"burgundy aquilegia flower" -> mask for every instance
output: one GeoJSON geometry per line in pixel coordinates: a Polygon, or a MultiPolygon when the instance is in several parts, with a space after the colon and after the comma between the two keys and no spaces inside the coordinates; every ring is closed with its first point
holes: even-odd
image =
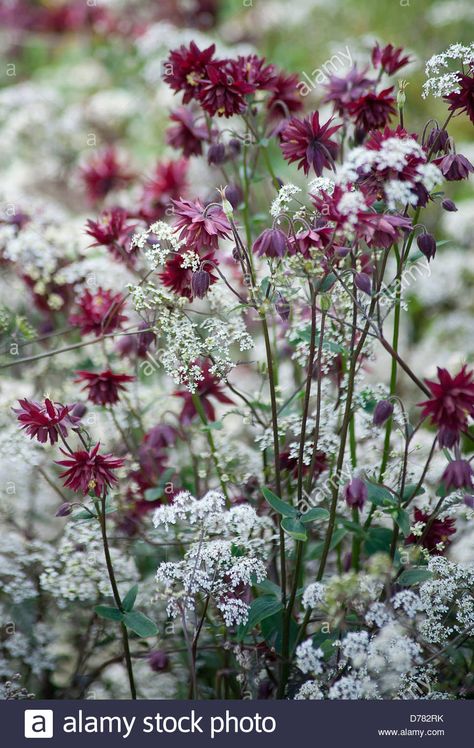
{"type": "MultiPolygon", "coordinates": [[[[441,519],[437,518],[432,521],[430,515],[415,507],[414,514],[414,522],[421,523],[425,526],[430,523],[428,531],[422,533],[422,538],[421,545],[434,555],[441,555],[450,543],[450,536],[456,532],[455,524],[455,520],[450,518],[441,519]]],[[[411,534],[406,539],[406,544],[416,543],[420,540],[418,536],[411,534]]]]}
{"type": "Polygon", "coordinates": [[[228,238],[231,226],[222,209],[216,205],[212,205],[206,208],[199,199],[193,202],[189,200],[173,200],[174,214],[176,218],[175,227],[179,232],[180,239],[184,239],[195,248],[205,247],[217,251],[219,238],[228,238]]]}
{"type": "Polygon", "coordinates": [[[82,334],[87,334],[92,332],[98,337],[105,333],[120,329],[122,325],[128,318],[121,313],[124,302],[123,296],[119,293],[115,294],[111,291],[99,287],[95,293],[91,293],[88,288],[83,292],[77,303],[79,307],[79,312],[70,316],[70,323],[80,328],[82,334]]]}
{"type": "Polygon", "coordinates": [[[281,141],[280,145],[284,158],[290,163],[298,161],[298,169],[302,168],[307,176],[312,166],[317,176],[321,175],[325,167],[334,169],[334,164],[338,151],[338,144],[330,138],[342,125],[331,126],[333,119],[329,119],[324,125],[320,125],[318,112],[317,111],[302,120],[292,117],[281,132],[281,141]]]}
{"type": "Polygon", "coordinates": [[[20,408],[13,408],[21,427],[31,439],[35,438],[41,443],[45,443],[49,441],[52,445],[57,442],[60,434],[66,438],[69,428],[73,428],[80,419],[72,414],[75,404],[63,405],[46,398],[43,404],[25,399],[19,400],[20,408]]]}
{"type": "Polygon", "coordinates": [[[168,59],[164,66],[165,73],[163,77],[165,81],[174,91],[183,93],[183,103],[188,103],[191,99],[195,98],[201,86],[201,82],[206,72],[206,67],[212,60],[215,50],[214,44],[202,51],[192,40],[188,48],[183,45],[177,49],[171,51],[168,59]]]}
{"type": "Polygon", "coordinates": [[[382,48],[380,48],[377,42],[372,51],[372,62],[375,68],[380,68],[389,75],[392,75],[399,71],[402,67],[406,66],[411,60],[409,56],[404,54],[403,48],[395,48],[391,43],[382,48]]]}
{"type": "Polygon", "coordinates": [[[432,394],[431,398],[417,405],[423,407],[422,417],[430,417],[432,423],[438,427],[438,439],[440,447],[453,447],[459,440],[461,431],[468,426],[468,418],[474,417],[474,371],[468,371],[465,364],[460,371],[453,377],[446,369],[438,367],[438,382],[425,380],[432,394]]]}
{"type": "Polygon", "coordinates": [[[56,461],[58,465],[64,466],[68,469],[59,476],[64,479],[64,486],[77,493],[86,495],[92,490],[98,498],[108,488],[118,482],[113,471],[123,466],[124,461],[109,454],[99,454],[100,443],[98,443],[90,450],[82,450],[69,453],[62,449],[61,450],[67,459],[56,461]]]}
{"type": "Polygon", "coordinates": [[[109,192],[125,185],[132,179],[132,175],[125,168],[120,162],[115,148],[109,147],[104,151],[94,156],[87,165],[82,168],[81,175],[86,187],[87,193],[90,201],[94,203],[103,199],[109,192]]]}
{"type": "Polygon", "coordinates": [[[393,95],[393,86],[378,93],[370,92],[362,96],[358,99],[350,103],[348,107],[349,114],[354,118],[356,126],[366,133],[373,129],[380,129],[385,127],[388,123],[392,115],[396,113],[394,105],[395,99],[393,95]]]}
{"type": "Polygon", "coordinates": [[[133,381],[136,377],[123,374],[115,374],[109,369],[99,373],[97,373],[81,370],[77,372],[78,378],[74,380],[77,383],[84,383],[83,389],[88,389],[88,399],[92,402],[99,405],[116,404],[120,398],[120,392],[125,390],[124,384],[133,381]]]}

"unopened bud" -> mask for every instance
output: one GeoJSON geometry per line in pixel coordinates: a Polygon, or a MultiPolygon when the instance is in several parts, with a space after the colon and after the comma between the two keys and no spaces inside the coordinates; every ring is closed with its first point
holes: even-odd
{"type": "Polygon", "coordinates": [[[55,514],[56,517],[63,517],[67,516],[71,514],[73,510],[73,505],[69,502],[64,502],[58,509],[55,514]]]}
{"type": "Polygon", "coordinates": [[[191,284],[193,295],[198,298],[203,299],[206,295],[209,289],[211,277],[207,271],[201,269],[193,273],[192,277],[191,284]]]}
{"type": "Polygon", "coordinates": [[[374,411],[373,418],[373,424],[376,426],[381,426],[392,416],[394,408],[392,403],[388,400],[382,400],[377,403],[374,411]]]}
{"type": "Polygon", "coordinates": [[[429,233],[424,233],[419,235],[417,239],[417,244],[420,250],[429,261],[435,257],[436,251],[436,241],[433,235],[429,233]]]}

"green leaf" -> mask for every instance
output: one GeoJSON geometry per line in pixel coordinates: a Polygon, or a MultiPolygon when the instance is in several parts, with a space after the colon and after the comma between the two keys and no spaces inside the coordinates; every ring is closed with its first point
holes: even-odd
{"type": "Polygon", "coordinates": [[[284,608],[283,607],[282,601],[272,596],[265,595],[253,601],[250,607],[248,618],[245,628],[249,631],[261,623],[265,619],[277,613],[284,608]]]}
{"type": "Polygon", "coordinates": [[[300,518],[300,522],[304,524],[315,521],[320,520],[327,520],[329,517],[329,512],[324,508],[317,507],[310,510],[306,512],[301,514],[300,518]]]}
{"type": "Polygon", "coordinates": [[[280,598],[282,593],[281,588],[276,584],[268,579],[266,579],[261,582],[255,585],[258,592],[262,593],[262,596],[270,596],[280,598]]]}
{"type": "Polygon", "coordinates": [[[86,510],[82,510],[80,511],[75,513],[71,515],[71,519],[74,521],[89,520],[96,519],[97,517],[98,516],[94,513],[86,510]]]}
{"type": "Polygon", "coordinates": [[[409,586],[417,584],[428,580],[432,578],[432,573],[425,567],[414,567],[414,568],[405,570],[400,576],[397,581],[399,585],[405,586],[409,586]]]}
{"type": "Polygon", "coordinates": [[[296,540],[301,541],[307,541],[307,535],[305,527],[302,522],[298,519],[294,517],[284,517],[281,521],[281,526],[283,530],[296,540]]]}
{"type": "Polygon", "coordinates": [[[365,481],[368,493],[368,500],[377,506],[392,504],[397,500],[390,491],[382,486],[372,483],[369,481],[365,481]]]}
{"type": "Polygon", "coordinates": [[[414,484],[409,484],[405,486],[402,497],[403,501],[410,500],[416,496],[421,495],[425,493],[425,489],[420,486],[416,492],[416,495],[414,492],[418,485],[417,483],[412,483],[414,484]]]}
{"type": "Polygon", "coordinates": [[[296,517],[298,513],[296,509],[287,503],[283,501],[277,496],[269,489],[266,487],[262,487],[262,492],[266,500],[270,505],[276,512],[284,517],[296,517]]]}
{"type": "MultiPolygon", "coordinates": [[[[284,611],[281,610],[277,613],[262,620],[261,627],[262,635],[269,646],[273,647],[278,654],[282,654],[282,642],[283,620],[284,611]]],[[[290,646],[290,651],[293,649],[298,633],[299,628],[294,618],[291,618],[290,623],[290,634],[289,638],[290,646]]]]}
{"type": "Polygon", "coordinates": [[[317,289],[318,293],[327,291],[331,289],[337,279],[336,275],[333,273],[329,273],[323,280],[317,289]]]}
{"type": "Polygon", "coordinates": [[[383,552],[388,553],[389,551],[392,539],[392,530],[387,528],[378,527],[374,527],[369,529],[364,545],[365,552],[370,556],[376,554],[374,553],[383,552]]]}
{"type": "Polygon", "coordinates": [[[135,603],[138,592],[138,584],[136,584],[128,591],[124,598],[122,602],[122,606],[125,611],[128,612],[132,611],[135,603]]]}
{"type": "Polygon", "coordinates": [[[138,611],[133,611],[124,613],[123,620],[126,626],[140,637],[145,638],[157,635],[158,629],[155,623],[145,615],[138,611]]]}
{"type": "Polygon", "coordinates": [[[407,537],[410,533],[410,526],[411,526],[409,513],[403,509],[399,509],[395,520],[404,536],[407,537]]]}
{"type": "Polygon", "coordinates": [[[115,621],[119,621],[123,620],[124,614],[117,608],[103,605],[99,605],[95,607],[95,612],[102,618],[115,621]]]}

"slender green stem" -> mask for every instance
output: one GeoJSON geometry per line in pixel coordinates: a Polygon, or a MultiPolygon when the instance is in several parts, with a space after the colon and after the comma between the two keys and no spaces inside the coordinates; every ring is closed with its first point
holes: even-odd
{"type": "Polygon", "coordinates": [[[209,422],[198,394],[194,393],[192,395],[192,401],[204,428],[214,464],[218,475],[222,491],[228,504],[229,502],[229,497],[226,485],[223,479],[223,474],[220,466],[213,436],[209,426],[209,422]]]}
{"type": "MultiPolygon", "coordinates": [[[[124,611],[114,571],[107,534],[106,525],[106,495],[104,491],[99,505],[99,501],[94,501],[100,525],[105,558],[109,579],[117,608],[123,613],[124,611]]],[[[121,626],[122,639],[131,695],[134,701],[137,697],[132,665],[127,628],[122,621],[121,626]]]]}

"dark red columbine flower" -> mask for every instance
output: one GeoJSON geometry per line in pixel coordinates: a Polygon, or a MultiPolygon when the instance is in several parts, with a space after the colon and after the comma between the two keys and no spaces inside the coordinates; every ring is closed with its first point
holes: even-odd
{"type": "Polygon", "coordinates": [[[246,81],[242,74],[242,70],[237,62],[229,60],[210,63],[206,68],[206,77],[201,83],[198,96],[202,107],[210,116],[221,116],[230,117],[234,115],[243,113],[247,107],[246,95],[255,92],[255,87],[246,81]]]}
{"type": "Polygon", "coordinates": [[[145,183],[140,200],[140,216],[150,222],[162,219],[166,214],[167,210],[171,210],[173,200],[177,199],[187,190],[187,181],[188,161],[184,157],[174,160],[168,160],[157,163],[152,177],[145,183]]]}
{"type": "Polygon", "coordinates": [[[80,419],[76,417],[72,414],[75,404],[63,405],[46,398],[43,404],[34,401],[30,401],[26,399],[19,399],[20,408],[13,408],[21,427],[31,439],[35,438],[41,443],[45,443],[49,441],[52,445],[58,441],[59,433],[66,437],[68,433],[68,429],[74,427],[80,419]]]}
{"type": "Polygon", "coordinates": [[[187,200],[173,200],[174,214],[176,218],[175,226],[179,233],[180,239],[184,239],[194,248],[207,247],[213,250],[218,250],[218,238],[228,238],[231,227],[222,209],[216,205],[211,205],[207,209],[198,198],[195,202],[187,200]]]}
{"type": "Polygon", "coordinates": [[[170,121],[177,123],[166,130],[166,142],[174,148],[178,150],[182,150],[184,156],[188,158],[195,155],[198,156],[202,154],[202,144],[209,140],[209,133],[205,124],[197,124],[193,113],[191,109],[182,105],[172,112],[170,116],[170,121]]]}
{"type": "Polygon", "coordinates": [[[105,246],[117,260],[126,262],[134,260],[134,256],[139,249],[136,247],[130,248],[130,241],[135,229],[135,224],[128,224],[128,215],[127,211],[121,208],[115,208],[103,211],[97,221],[87,220],[86,233],[96,240],[91,246],[105,246]]]}
{"type": "Polygon", "coordinates": [[[265,229],[257,238],[253,244],[252,251],[259,256],[264,255],[271,258],[278,257],[283,257],[286,252],[288,240],[286,235],[281,229],[274,228],[270,229],[265,229]]]}
{"type": "Polygon", "coordinates": [[[344,489],[345,498],[348,506],[362,509],[368,497],[368,490],[366,484],[359,478],[355,477],[348,483],[347,483],[344,489]]]}
{"type": "Polygon", "coordinates": [[[410,218],[396,214],[382,214],[365,212],[360,214],[360,223],[358,227],[358,233],[360,237],[364,239],[369,247],[375,249],[383,248],[388,249],[394,242],[398,240],[403,232],[409,231],[412,227],[412,223],[410,218]]]}
{"type": "MultiPolygon", "coordinates": [[[[182,251],[170,254],[167,260],[164,271],[158,274],[164,286],[168,288],[178,295],[187,298],[191,301],[196,294],[193,285],[193,277],[195,273],[191,267],[182,267],[186,253],[186,249],[182,251]]],[[[206,269],[209,276],[209,285],[215,283],[218,279],[216,275],[211,272],[211,265],[205,265],[206,260],[217,264],[217,260],[213,252],[209,252],[200,259],[206,269]]]]}
{"type": "Polygon", "coordinates": [[[449,462],[442,476],[442,482],[448,490],[452,488],[458,489],[460,488],[473,489],[473,483],[472,479],[474,474],[470,461],[459,459],[449,462]]]}
{"type": "Polygon", "coordinates": [[[100,201],[110,192],[127,184],[132,178],[132,174],[126,170],[120,162],[115,148],[111,146],[106,149],[102,152],[95,155],[86,166],[81,169],[81,175],[86,187],[88,196],[92,203],[100,201]]]}
{"type": "Polygon", "coordinates": [[[268,122],[272,135],[276,135],[280,133],[288,119],[293,115],[303,109],[303,99],[298,87],[299,79],[298,74],[288,74],[280,71],[271,83],[270,90],[271,93],[266,102],[266,106],[268,113],[268,122]]]}
{"type": "Polygon", "coordinates": [[[463,155],[454,153],[450,153],[442,157],[438,158],[433,161],[438,167],[447,181],[459,181],[468,178],[470,173],[474,172],[474,168],[470,161],[463,155]]]}
{"type": "Polygon", "coordinates": [[[124,302],[123,296],[119,293],[114,294],[111,290],[105,290],[100,286],[95,293],[91,293],[88,288],[83,292],[77,303],[79,307],[79,312],[70,316],[69,320],[71,324],[80,328],[82,334],[87,334],[92,332],[98,337],[107,332],[109,333],[122,327],[123,322],[127,320],[127,316],[123,315],[121,312],[124,302]]]}
{"type": "Polygon", "coordinates": [[[115,374],[109,369],[100,373],[96,373],[82,370],[76,372],[78,376],[74,383],[84,383],[83,389],[88,389],[88,399],[94,403],[100,405],[114,404],[118,402],[120,397],[120,391],[125,391],[124,383],[134,381],[135,377],[123,374],[115,374]]]}
{"type": "Polygon", "coordinates": [[[348,110],[349,105],[353,102],[358,100],[370,89],[375,86],[375,81],[366,77],[367,68],[361,71],[354,65],[346,76],[340,77],[330,75],[328,83],[323,85],[327,92],[323,99],[323,103],[333,103],[336,112],[342,117],[348,110]]]}
{"type": "Polygon", "coordinates": [[[277,72],[276,67],[272,64],[266,64],[265,59],[254,54],[243,56],[239,56],[235,63],[235,68],[239,70],[240,77],[253,87],[254,90],[266,89],[271,91],[277,78],[277,72]]]}
{"type": "Polygon", "coordinates": [[[201,83],[206,73],[206,67],[212,60],[215,50],[214,44],[201,51],[192,40],[188,49],[183,45],[177,49],[171,51],[169,57],[164,66],[165,73],[163,78],[174,91],[183,93],[183,102],[188,103],[191,99],[196,98],[201,87],[201,83]]]}
{"type": "MultiPolygon", "coordinates": [[[[233,401],[224,393],[222,382],[214,375],[209,370],[209,364],[205,363],[201,368],[203,378],[199,383],[195,394],[199,397],[206,416],[209,421],[216,421],[216,416],[215,409],[211,399],[212,398],[223,404],[233,404],[233,401]]],[[[174,392],[174,396],[181,397],[184,402],[179,418],[182,424],[189,424],[197,414],[192,395],[187,389],[174,392]]]]}
{"type": "Polygon", "coordinates": [[[330,126],[333,120],[329,119],[324,125],[320,125],[318,112],[317,111],[302,120],[292,117],[281,132],[281,141],[280,145],[285,159],[290,163],[299,161],[298,169],[303,168],[305,174],[308,175],[311,165],[318,177],[321,175],[325,167],[334,169],[334,164],[338,151],[338,144],[330,138],[342,125],[330,126]]]}
{"type": "Polygon", "coordinates": [[[460,90],[457,92],[453,92],[443,98],[450,103],[449,111],[460,114],[465,112],[469,117],[474,125],[474,64],[470,70],[469,74],[458,74],[458,86],[460,90]]]}
{"type": "Polygon", "coordinates": [[[59,476],[64,479],[64,486],[75,492],[86,495],[92,490],[98,498],[108,488],[118,482],[113,471],[123,466],[124,461],[109,454],[99,454],[100,443],[97,443],[90,451],[83,450],[70,453],[62,449],[61,450],[67,459],[58,461],[55,463],[68,469],[59,476]]]}
{"type": "Polygon", "coordinates": [[[467,371],[466,364],[453,378],[446,369],[438,367],[438,376],[439,382],[425,380],[432,394],[430,399],[417,404],[423,408],[422,417],[430,417],[432,423],[438,427],[438,440],[440,447],[452,448],[459,440],[460,434],[468,425],[468,418],[474,417],[474,392],[473,371],[467,371]]]}
{"type": "Polygon", "coordinates": [[[449,135],[447,131],[436,126],[431,129],[428,138],[426,142],[426,150],[435,154],[442,152],[446,150],[449,139],[449,135]]]}
{"type": "Polygon", "coordinates": [[[408,64],[411,60],[409,56],[403,54],[403,48],[395,48],[391,43],[382,48],[380,48],[377,42],[372,51],[371,59],[375,68],[380,68],[390,75],[392,75],[408,64]]]}
{"type": "MultiPolygon", "coordinates": [[[[374,167],[366,171],[362,165],[358,171],[360,175],[358,183],[364,194],[379,200],[385,200],[385,186],[388,181],[393,180],[410,183],[412,192],[417,196],[417,205],[425,206],[429,198],[429,194],[424,186],[419,181],[418,168],[426,162],[426,156],[422,153],[416,153],[411,149],[397,166],[386,167],[382,169],[374,167]]],[[[372,131],[365,144],[366,149],[377,151],[382,151],[387,140],[397,139],[402,141],[408,139],[416,140],[416,135],[409,135],[406,130],[398,125],[396,129],[391,129],[387,126],[383,131],[372,131]]]]}
{"type": "Polygon", "coordinates": [[[348,105],[348,112],[354,118],[356,126],[366,133],[371,130],[384,128],[388,123],[392,115],[396,114],[395,103],[395,99],[392,94],[394,89],[390,87],[378,93],[370,92],[362,96],[348,105]]]}
{"type": "MultiPolygon", "coordinates": [[[[439,519],[435,519],[432,523],[426,535],[422,540],[421,545],[434,555],[442,555],[445,550],[451,542],[450,537],[456,532],[455,523],[455,519],[447,518],[443,520],[439,519]],[[443,544],[443,548],[438,548],[438,544],[443,544]]],[[[414,513],[414,518],[415,522],[419,522],[425,525],[430,521],[431,517],[420,509],[415,508],[414,513]]],[[[411,533],[406,539],[406,544],[417,543],[420,538],[411,533]]]]}

